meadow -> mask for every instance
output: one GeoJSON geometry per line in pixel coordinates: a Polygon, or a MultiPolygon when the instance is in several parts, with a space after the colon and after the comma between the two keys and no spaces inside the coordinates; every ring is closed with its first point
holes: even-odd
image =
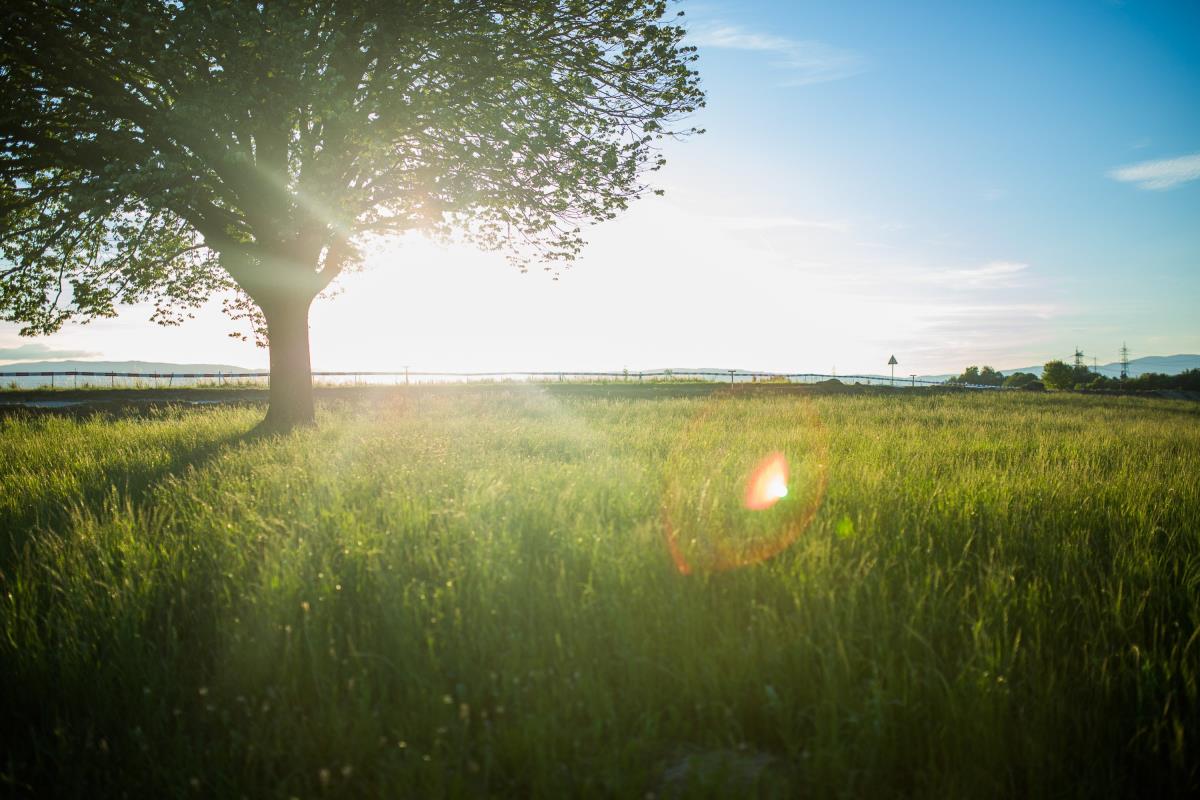
{"type": "Polygon", "coordinates": [[[255,434],[262,406],[151,409],[130,416],[0,416],[0,791],[9,796],[166,797],[1013,797],[1186,796],[1200,787],[1200,403],[1060,394],[896,392],[826,395],[776,388],[567,386],[410,387],[322,400],[319,426],[279,437],[255,434]],[[788,496],[763,512],[741,508],[738,487],[749,465],[771,452],[784,452],[791,468],[788,496]]]}

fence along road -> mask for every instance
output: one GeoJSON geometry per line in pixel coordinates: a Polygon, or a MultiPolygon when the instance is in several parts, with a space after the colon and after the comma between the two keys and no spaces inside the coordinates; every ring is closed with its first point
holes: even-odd
{"type": "MultiPolygon", "coordinates": [[[[912,377],[897,379],[875,375],[839,375],[815,373],[791,373],[728,370],[581,371],[503,371],[481,372],[443,371],[313,371],[313,378],[338,378],[341,382],[386,384],[385,378],[391,378],[393,384],[413,382],[448,382],[478,380],[558,380],[611,380],[638,381],[672,379],[702,379],[716,382],[743,383],[763,381],[781,381],[804,384],[827,380],[835,380],[897,387],[938,386],[986,390],[1003,388],[998,386],[954,383],[912,377]]],[[[270,372],[209,373],[187,372],[35,371],[14,371],[0,372],[0,382],[13,381],[18,378],[50,378],[50,388],[66,388],[68,379],[73,387],[78,387],[80,378],[84,378],[84,386],[96,385],[87,379],[107,379],[111,387],[116,388],[116,380],[153,380],[156,387],[165,380],[168,386],[187,386],[174,381],[216,380],[220,384],[252,380],[269,380],[270,372]]],[[[27,389],[47,385],[43,383],[27,389]]]]}

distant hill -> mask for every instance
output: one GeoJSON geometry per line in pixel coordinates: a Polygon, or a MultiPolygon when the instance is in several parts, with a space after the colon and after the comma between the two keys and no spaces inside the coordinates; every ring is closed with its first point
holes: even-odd
{"type": "MultiPolygon", "coordinates": [[[[721,382],[728,381],[732,371],[734,382],[750,382],[755,376],[765,374],[823,375],[828,374],[818,371],[799,369],[787,371],[781,370],[751,370],[714,367],[673,367],[644,370],[640,372],[646,376],[664,376],[668,374],[676,377],[721,382]],[[708,373],[705,375],[696,375],[692,373],[708,373]]],[[[835,377],[853,382],[857,379],[868,379],[872,381],[889,381],[893,378],[885,373],[840,373],[835,377]]],[[[898,373],[893,377],[897,385],[909,379],[909,375],[898,373]]],[[[631,374],[637,375],[638,370],[631,370],[631,374]]],[[[922,380],[928,376],[917,376],[922,380]]],[[[942,376],[943,380],[949,376],[942,376]]]]}
{"type": "Polygon", "coordinates": [[[136,361],[105,361],[58,360],[54,361],[37,361],[0,364],[0,386],[8,386],[14,383],[21,388],[36,388],[49,383],[50,379],[42,377],[4,377],[4,373],[19,372],[97,372],[178,374],[183,373],[220,373],[226,375],[238,375],[259,371],[238,366],[217,364],[188,364],[136,361]]]}
{"type": "MultiPolygon", "coordinates": [[[[1150,372],[1172,375],[1192,369],[1200,368],[1200,354],[1179,354],[1168,356],[1148,356],[1129,360],[1129,377],[1135,377],[1150,372]]],[[[695,371],[702,371],[719,373],[721,377],[714,377],[713,380],[722,380],[731,370],[727,368],[690,368],[676,367],[667,369],[647,370],[646,374],[666,372],[677,374],[695,371]]],[[[1112,377],[1120,377],[1121,367],[1119,361],[1100,365],[1095,370],[1100,374],[1112,377]]],[[[1016,372],[1030,372],[1040,377],[1044,364],[1037,365],[998,370],[1004,375],[1010,375],[1016,372]]],[[[952,374],[918,375],[919,380],[945,381],[961,373],[952,374]]],[[[735,381],[749,381],[753,371],[738,369],[733,370],[735,381]]],[[[877,380],[889,380],[889,374],[862,373],[861,376],[877,380]]],[[[908,378],[908,374],[896,374],[896,383],[908,378]]],[[[795,370],[795,372],[805,372],[805,370],[795,370]]]]}
{"type": "MultiPolygon", "coordinates": [[[[1178,374],[1191,369],[1200,368],[1200,354],[1178,354],[1169,356],[1147,356],[1129,360],[1129,377],[1136,377],[1145,373],[1178,374]]],[[[1100,374],[1111,377],[1120,377],[1121,367],[1119,361],[1100,365],[1093,370],[1100,374]]],[[[1005,375],[1010,375],[1016,372],[1030,372],[1040,377],[1044,364],[1013,369],[1004,369],[998,370],[1005,375]]],[[[954,374],[921,376],[933,380],[944,380],[961,373],[954,374]]],[[[1069,357],[1061,360],[1071,363],[1069,357]]]]}
{"type": "Polygon", "coordinates": [[[198,373],[217,372],[229,374],[243,374],[259,370],[229,365],[211,364],[186,364],[159,362],[133,361],[113,362],[109,361],[58,360],[56,361],[40,361],[0,364],[0,373],[16,371],[71,371],[175,373],[194,372],[198,373]]]}
{"type": "MultiPolygon", "coordinates": [[[[1148,356],[1130,360],[1130,375],[1135,376],[1149,372],[1168,374],[1177,374],[1192,369],[1200,368],[1200,355],[1194,354],[1179,354],[1168,356],[1148,356]]],[[[1115,376],[1120,376],[1120,363],[1111,363],[1099,366],[1099,371],[1103,374],[1115,376]]]]}
{"type": "MultiPolygon", "coordinates": [[[[2,374],[10,372],[69,372],[74,371],[101,372],[176,373],[219,373],[231,376],[267,370],[224,364],[188,364],[161,362],[129,361],[44,360],[7,363],[0,363],[0,381],[5,385],[15,382],[22,386],[38,386],[47,381],[42,378],[4,378],[2,374]]],[[[1168,356],[1147,356],[1130,360],[1129,373],[1132,378],[1149,372],[1173,375],[1192,369],[1200,368],[1200,354],[1179,354],[1168,356]]],[[[718,367],[700,368],[676,367],[642,371],[647,375],[671,373],[678,374],[698,371],[715,373],[709,380],[727,380],[731,369],[718,367]]],[[[1098,366],[1097,371],[1106,376],[1116,377],[1120,376],[1120,363],[1114,362],[1098,366]]],[[[999,370],[1002,374],[1009,375],[1015,372],[1030,372],[1040,376],[1043,367],[1039,365],[999,370]]],[[[755,371],[734,368],[734,382],[750,381],[755,371]]],[[[919,375],[919,379],[943,381],[959,373],[934,375],[919,375]]],[[[885,374],[863,376],[886,381],[889,376],[885,374]]],[[[897,384],[909,377],[897,374],[897,384]]]]}
{"type": "MultiPolygon", "coordinates": [[[[785,370],[767,370],[761,371],[715,367],[669,367],[643,370],[630,370],[630,374],[636,375],[640,372],[647,377],[671,375],[678,377],[722,382],[728,380],[731,372],[734,382],[750,382],[754,376],[764,372],[782,374],[785,370]],[[693,373],[709,373],[702,376],[693,373]]],[[[1200,368],[1200,354],[1179,354],[1170,356],[1148,356],[1130,360],[1129,373],[1131,378],[1150,372],[1173,375],[1195,368],[1200,368]]],[[[853,382],[857,379],[868,379],[874,381],[891,381],[891,376],[886,373],[864,373],[841,373],[837,377],[853,382]]],[[[1120,377],[1120,364],[1115,362],[1098,366],[1096,371],[1107,376],[1120,377]]],[[[1030,372],[1040,377],[1044,365],[999,370],[1004,375],[1010,375],[1016,372],[1030,372]]],[[[918,375],[918,380],[935,381],[945,381],[961,374],[956,372],[952,374],[918,375]]],[[[906,373],[897,372],[894,378],[897,385],[911,377],[906,373]]],[[[785,371],[791,374],[807,374],[808,370],[797,369],[785,371]]],[[[814,370],[811,374],[825,374],[814,370]]]]}

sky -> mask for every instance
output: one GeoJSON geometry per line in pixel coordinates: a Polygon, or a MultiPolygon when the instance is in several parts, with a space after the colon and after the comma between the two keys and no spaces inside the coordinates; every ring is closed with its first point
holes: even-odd
{"type": "MultiPolygon", "coordinates": [[[[970,363],[1015,368],[1070,356],[1076,346],[1102,363],[1115,361],[1124,341],[1135,357],[1200,351],[1200,3],[1094,0],[975,2],[684,2],[709,104],[690,121],[707,133],[667,148],[668,165],[652,179],[666,194],[641,200],[621,217],[588,230],[584,256],[556,280],[543,272],[518,273],[502,257],[407,237],[376,249],[364,271],[341,278],[338,296],[313,305],[311,334],[314,369],[563,370],[717,367],[799,372],[886,373],[889,355],[901,362],[896,374],[957,372],[970,363]]],[[[18,339],[16,325],[0,322],[0,360],[77,357],[266,366],[266,352],[227,336],[237,328],[214,303],[178,329],[150,324],[150,308],[127,308],[118,319],[69,326],[49,337],[18,339]]]]}

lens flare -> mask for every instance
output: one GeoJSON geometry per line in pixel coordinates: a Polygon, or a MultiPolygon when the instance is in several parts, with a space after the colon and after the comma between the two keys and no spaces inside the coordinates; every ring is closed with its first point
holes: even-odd
{"type": "Polygon", "coordinates": [[[718,572],[752,565],[774,557],[790,547],[812,523],[824,498],[828,476],[829,435],[813,403],[798,389],[759,391],[740,388],[713,393],[681,427],[676,441],[665,460],[662,505],[662,529],[668,553],[679,574],[718,572]]]}
{"type": "Polygon", "coordinates": [[[755,467],[746,483],[743,504],[747,510],[764,510],[771,507],[788,494],[788,466],[786,456],[781,452],[774,452],[765,458],[755,467]]]}

